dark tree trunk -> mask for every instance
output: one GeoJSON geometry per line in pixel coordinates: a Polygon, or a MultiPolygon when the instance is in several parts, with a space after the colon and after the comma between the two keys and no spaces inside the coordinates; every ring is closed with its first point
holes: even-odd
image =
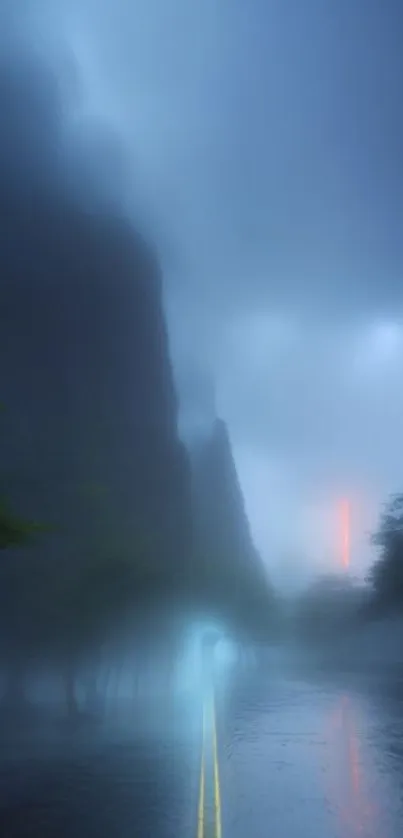
{"type": "Polygon", "coordinates": [[[111,679],[112,671],[112,667],[108,666],[106,670],[105,675],[103,681],[102,689],[103,707],[104,712],[106,712],[108,707],[109,690],[111,679]]]}
{"type": "Polygon", "coordinates": [[[101,698],[98,689],[98,672],[94,671],[88,678],[87,684],[86,703],[88,708],[90,712],[95,712],[100,709],[101,702],[101,698]]]}
{"type": "Polygon", "coordinates": [[[76,692],[76,685],[75,672],[73,666],[67,665],[63,673],[63,681],[66,701],[67,711],[69,718],[76,718],[78,714],[78,706],[76,692]]]}
{"type": "Polygon", "coordinates": [[[116,671],[115,681],[114,686],[114,702],[117,703],[119,699],[119,690],[121,679],[122,664],[118,664],[116,671]]]}

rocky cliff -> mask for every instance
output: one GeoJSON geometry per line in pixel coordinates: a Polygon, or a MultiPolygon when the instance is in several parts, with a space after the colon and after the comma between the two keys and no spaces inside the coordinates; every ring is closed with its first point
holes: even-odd
{"type": "Polygon", "coordinates": [[[216,419],[210,434],[193,449],[192,456],[192,470],[194,533],[197,559],[201,572],[201,577],[211,599],[225,608],[248,617],[259,601],[265,608],[271,599],[270,586],[262,563],[253,543],[240,486],[232,453],[227,427],[222,420],[216,419]]]}
{"type": "Polygon", "coordinates": [[[177,409],[161,295],[161,276],[152,251],[118,210],[105,202],[87,202],[69,185],[67,175],[56,177],[56,160],[62,148],[53,93],[49,97],[42,72],[33,79],[10,73],[7,67],[0,72],[0,109],[9,115],[0,132],[0,398],[3,405],[1,433],[1,489],[20,512],[55,525],[66,537],[64,544],[81,543],[84,537],[122,544],[128,549],[137,542],[152,545],[153,561],[168,566],[171,561],[184,568],[188,551],[189,523],[189,494],[187,456],[177,436],[177,409]],[[21,148],[21,136],[26,138],[28,153],[21,148]]]}

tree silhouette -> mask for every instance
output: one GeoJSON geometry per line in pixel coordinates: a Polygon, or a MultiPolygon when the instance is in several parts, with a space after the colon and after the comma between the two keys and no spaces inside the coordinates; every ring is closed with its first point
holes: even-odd
{"type": "Polygon", "coordinates": [[[380,549],[379,556],[372,566],[369,576],[369,580],[372,585],[375,597],[375,603],[381,610],[398,609],[403,609],[403,494],[395,494],[390,497],[383,510],[378,531],[372,536],[372,543],[380,549]]]}

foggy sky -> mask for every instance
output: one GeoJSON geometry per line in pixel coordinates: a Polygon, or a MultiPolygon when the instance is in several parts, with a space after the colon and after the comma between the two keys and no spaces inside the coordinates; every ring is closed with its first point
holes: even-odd
{"type": "Polygon", "coordinates": [[[336,506],[338,497],[351,498],[353,567],[360,571],[369,560],[367,531],[374,527],[380,503],[387,493],[403,487],[402,435],[403,431],[403,12],[399,0],[141,0],[39,0],[19,6],[15,0],[8,13],[20,40],[32,43],[53,62],[55,76],[69,79],[61,94],[69,115],[63,134],[70,171],[83,172],[91,165],[99,172],[106,191],[113,192],[150,228],[162,256],[173,360],[182,398],[182,425],[187,432],[211,421],[211,389],[199,371],[205,370],[214,382],[214,402],[229,428],[255,541],[277,580],[296,565],[336,566],[338,552],[336,506]]]}

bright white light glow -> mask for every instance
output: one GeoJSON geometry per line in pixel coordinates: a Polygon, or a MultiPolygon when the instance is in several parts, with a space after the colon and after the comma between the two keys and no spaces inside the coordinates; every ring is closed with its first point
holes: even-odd
{"type": "Polygon", "coordinates": [[[354,353],[354,367],[355,371],[361,374],[376,374],[384,371],[395,364],[395,362],[401,360],[403,356],[403,329],[401,324],[388,321],[384,321],[373,324],[361,335],[356,343],[354,353]]]}

